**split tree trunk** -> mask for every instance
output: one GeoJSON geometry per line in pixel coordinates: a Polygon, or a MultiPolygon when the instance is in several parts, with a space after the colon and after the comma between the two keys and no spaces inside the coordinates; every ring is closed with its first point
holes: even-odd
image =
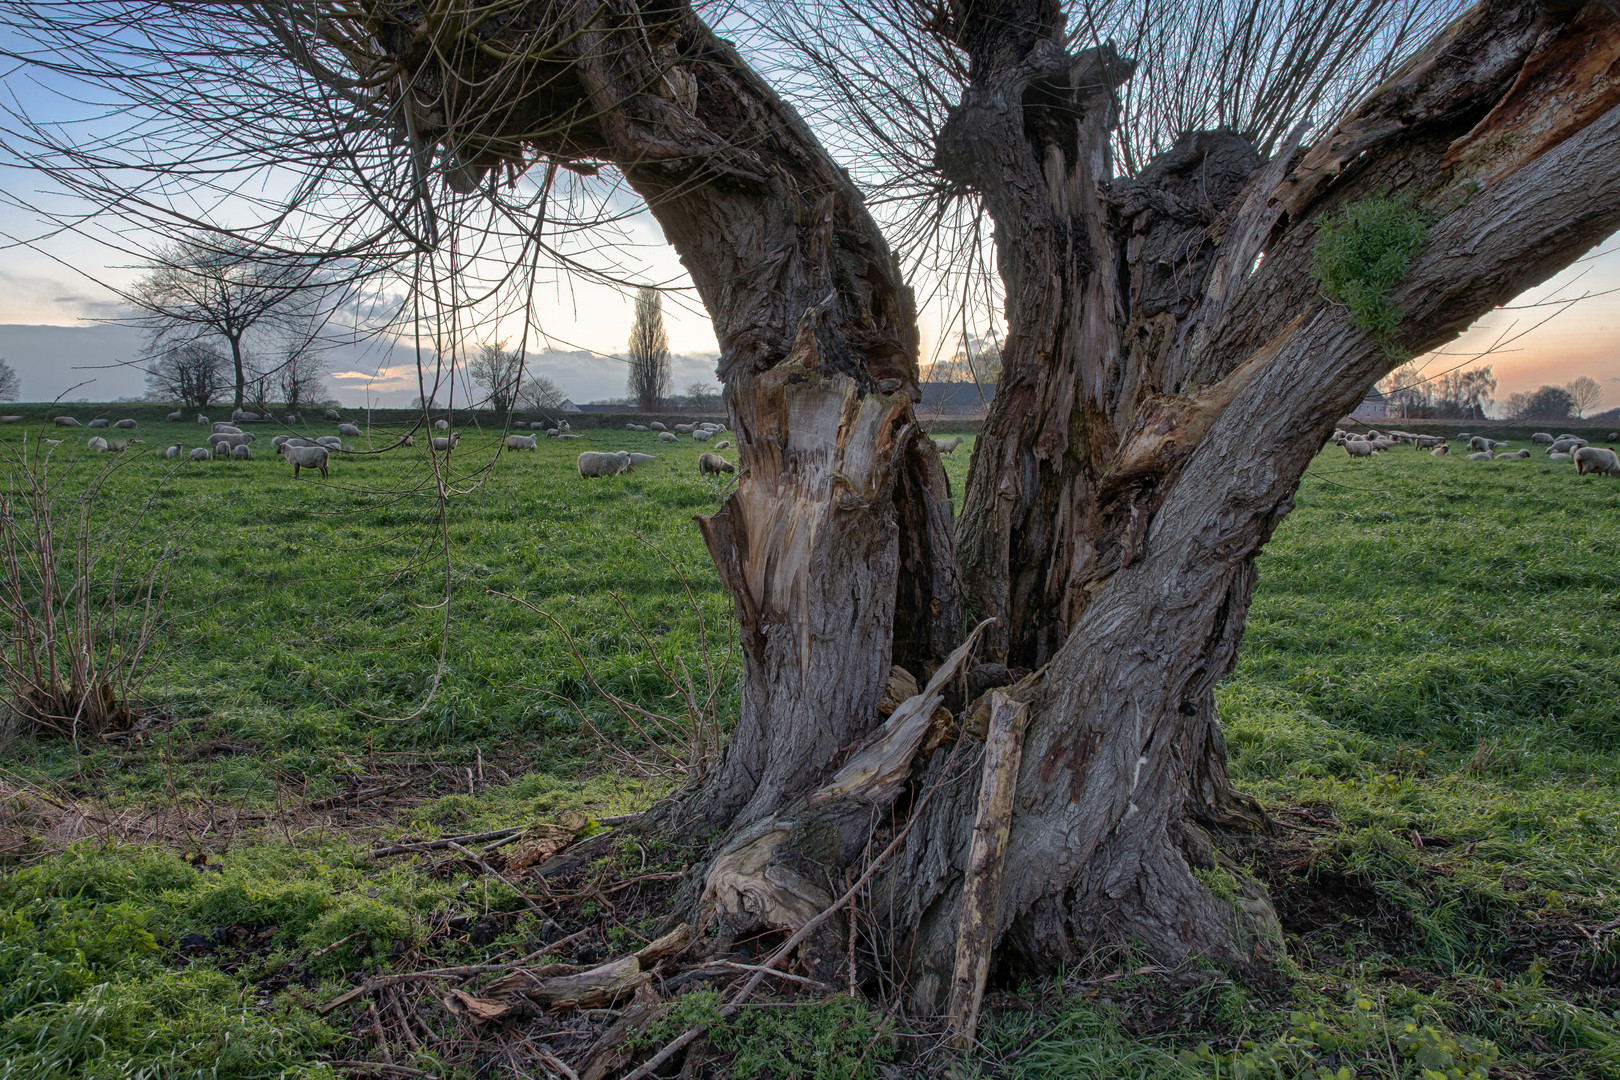
{"type": "Polygon", "coordinates": [[[1395,361],[1450,339],[1481,313],[1556,272],[1620,225],[1620,29],[1605,8],[1484,0],[1307,150],[1289,146],[1268,163],[1233,132],[1193,133],[1131,180],[1112,177],[1110,93],[1132,70],[1108,49],[1069,54],[1060,6],[1037,0],[951,7],[936,29],[970,57],[970,88],[937,142],[940,170],[981,196],[994,224],[1009,323],[1001,386],[977,448],[954,547],[940,461],[915,424],[916,345],[911,295],[858,193],[797,117],[687,7],[630,0],[575,6],[545,0],[519,25],[484,21],[424,48],[425,20],[400,7],[377,7],[349,43],[363,75],[378,50],[412,74],[408,130],[446,145],[463,183],[504,162],[616,165],[659,218],[714,318],[740,455],[739,491],[701,527],[739,615],[744,656],[742,716],[702,811],[724,833],[703,873],[705,913],[731,932],[803,926],[848,871],[906,829],[900,855],[874,879],[873,902],[904,935],[876,959],[907,975],[918,1005],[937,1006],[950,986],[975,804],[973,724],[951,730],[934,711],[969,660],[955,645],[964,618],[992,617],[985,648],[1022,677],[1004,691],[1029,711],[991,935],[1015,969],[1045,970],[1128,934],[1166,962],[1197,954],[1243,968],[1275,958],[1275,921],[1256,887],[1222,900],[1193,874],[1215,860],[1200,826],[1256,819],[1257,808],[1231,791],[1212,693],[1239,645],[1260,551],[1333,425],[1395,361]],[[1310,266],[1323,217],[1377,192],[1414,201],[1434,218],[1428,243],[1392,299],[1406,314],[1394,343],[1377,341],[1319,295],[1310,266]],[[932,683],[883,722],[877,706],[895,663],[932,683]]]}

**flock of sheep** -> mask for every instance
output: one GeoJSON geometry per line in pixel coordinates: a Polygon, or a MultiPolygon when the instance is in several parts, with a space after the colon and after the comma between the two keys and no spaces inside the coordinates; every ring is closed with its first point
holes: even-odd
{"type": "MultiPolygon", "coordinates": [[[[1590,446],[1586,439],[1574,435],[1537,432],[1530,437],[1530,443],[1544,448],[1549,460],[1574,462],[1578,474],[1594,473],[1620,477],[1620,459],[1614,449],[1590,446]]],[[[1330,441],[1343,447],[1350,458],[1367,458],[1406,442],[1419,449],[1428,449],[1433,457],[1448,456],[1451,451],[1450,443],[1445,437],[1398,431],[1381,432],[1370,430],[1364,434],[1335,429],[1330,441]]],[[[1453,438],[1466,444],[1468,461],[1499,461],[1529,459],[1532,455],[1530,449],[1504,450],[1508,443],[1464,432],[1453,438]]],[[[1620,432],[1610,432],[1610,441],[1620,440],[1620,432]]]]}
{"type": "MultiPolygon", "coordinates": [[[[626,451],[612,452],[587,451],[579,455],[576,464],[581,478],[607,477],[632,472],[636,467],[657,460],[654,455],[626,451]]],[[[655,421],[649,424],[625,423],[626,431],[657,432],[659,443],[677,443],[680,435],[689,435],[695,442],[704,443],[727,430],[725,424],[707,421],[691,424],[675,424],[672,429],[660,422],[655,421]]],[[[700,475],[733,473],[736,467],[715,452],[706,452],[699,456],[698,467],[700,475]]],[[[557,430],[549,430],[547,434],[556,437],[571,437],[567,431],[567,425],[564,421],[557,430]]],[[[728,438],[715,443],[715,450],[726,450],[732,445],[728,438]]]]}

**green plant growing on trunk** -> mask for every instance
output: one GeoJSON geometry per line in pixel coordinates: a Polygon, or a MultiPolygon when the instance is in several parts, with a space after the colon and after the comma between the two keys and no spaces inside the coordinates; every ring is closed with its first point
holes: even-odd
{"type": "Polygon", "coordinates": [[[1388,298],[1392,290],[1403,279],[1427,241],[1431,215],[1408,200],[1389,198],[1380,193],[1347,205],[1321,226],[1314,248],[1313,270],[1324,296],[1349,308],[1352,322],[1373,334],[1391,357],[1403,357],[1392,341],[1403,314],[1388,298]]]}

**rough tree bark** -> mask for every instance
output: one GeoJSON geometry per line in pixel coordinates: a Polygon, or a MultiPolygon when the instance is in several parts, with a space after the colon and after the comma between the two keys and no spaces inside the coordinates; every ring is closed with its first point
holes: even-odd
{"type": "Polygon", "coordinates": [[[1212,693],[1239,646],[1260,551],[1331,427],[1395,361],[1448,340],[1484,311],[1556,272],[1620,224],[1620,27],[1604,6],[1483,0],[1310,147],[1288,146],[1267,162],[1235,132],[1193,132],[1134,178],[1115,178],[1108,154],[1112,93],[1133,67],[1109,48],[1071,53],[1056,0],[951,5],[935,29],[969,57],[971,82],[936,146],[941,171],[982,198],[994,224],[1009,321],[1001,387],[977,448],[954,545],[940,462],[914,421],[917,373],[912,298],[858,192],[789,107],[685,6],[663,0],[537,1],[457,30],[392,4],[328,29],[366,75],[398,62],[411,86],[401,93],[415,138],[444,144],[465,187],[503,163],[617,166],[658,217],[714,318],[741,463],[738,493],[700,526],[739,614],[745,659],[740,722],[702,811],[724,833],[701,872],[705,916],[730,932],[802,926],[847,872],[909,822],[902,854],[875,879],[873,900],[903,932],[879,960],[908,976],[917,1003],[938,1006],[949,989],[973,821],[975,709],[954,720],[937,708],[969,659],[956,645],[964,621],[991,617],[984,648],[1019,677],[1002,691],[1029,712],[992,932],[1010,966],[1043,971],[1126,934],[1167,962],[1196,953],[1240,967],[1269,962],[1278,946],[1270,907],[1256,887],[1223,901],[1196,878],[1216,857],[1201,826],[1256,819],[1257,808],[1231,791],[1212,693]],[[1378,192],[1420,205],[1432,220],[1428,242],[1392,298],[1405,314],[1393,342],[1376,340],[1320,295],[1310,272],[1314,240],[1325,216],[1378,192]],[[914,676],[931,682],[882,719],[883,691],[914,676]]]}

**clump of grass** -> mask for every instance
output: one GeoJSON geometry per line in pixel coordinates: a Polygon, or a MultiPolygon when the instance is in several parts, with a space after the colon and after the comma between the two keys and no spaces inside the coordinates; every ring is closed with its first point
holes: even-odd
{"type": "Polygon", "coordinates": [[[746,1008],[727,1024],[711,1030],[710,1038],[717,1048],[732,1053],[731,1075],[766,1080],[870,1080],[880,1075],[880,1066],[894,1059],[894,1048],[887,1019],[860,1000],[841,996],[788,1008],[762,1007],[746,1008]]]}
{"type": "Polygon", "coordinates": [[[1392,356],[1399,356],[1392,343],[1403,313],[1389,301],[1389,294],[1402,279],[1427,240],[1430,216],[1407,199],[1390,199],[1380,193],[1350,204],[1321,226],[1314,250],[1313,271],[1325,296],[1348,307],[1354,324],[1372,333],[1392,356]]]}

